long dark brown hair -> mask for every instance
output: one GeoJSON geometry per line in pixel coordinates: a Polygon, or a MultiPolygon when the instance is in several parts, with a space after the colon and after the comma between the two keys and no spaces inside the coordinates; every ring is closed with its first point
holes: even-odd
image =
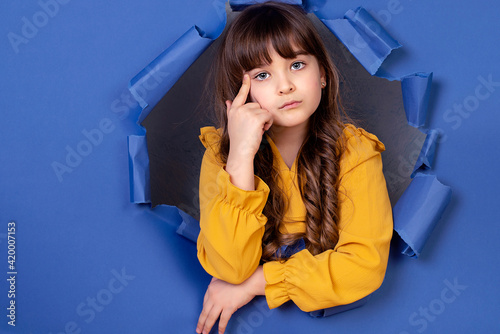
{"type": "Polygon", "coordinates": [[[229,138],[227,125],[226,100],[233,100],[241,87],[244,72],[271,61],[269,45],[283,58],[291,59],[297,57],[294,47],[316,57],[320,67],[324,71],[327,85],[323,91],[319,106],[310,118],[308,134],[299,152],[297,163],[297,176],[302,198],[306,209],[306,233],[285,234],[280,231],[288,203],[286,196],[280,188],[279,172],[273,164],[273,154],[269,144],[264,137],[261,146],[254,159],[254,172],[270,187],[270,194],[263,213],[268,218],[262,242],[262,258],[264,262],[281,258],[276,253],[282,246],[294,244],[298,239],[303,238],[307,249],[314,255],[335,247],[338,240],[338,196],[339,160],[342,149],[343,114],[339,97],[339,78],[338,73],[329,56],[317,31],[305,12],[300,7],[280,3],[269,2],[262,4],[252,5],[239,14],[226,30],[211,72],[214,83],[214,103],[218,124],[222,128],[219,156],[223,163],[227,162],[229,150],[229,138]]]}

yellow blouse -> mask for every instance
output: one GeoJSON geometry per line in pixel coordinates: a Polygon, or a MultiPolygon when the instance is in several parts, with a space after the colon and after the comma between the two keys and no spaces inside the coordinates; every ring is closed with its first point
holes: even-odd
{"type": "MultiPolygon", "coordinates": [[[[380,286],[385,275],[393,226],[392,212],[382,168],[381,152],[386,149],[376,136],[352,125],[347,125],[343,132],[347,143],[340,160],[339,225],[339,240],[335,248],[314,256],[306,249],[296,253],[284,263],[274,261],[265,263],[263,267],[266,283],[265,294],[269,308],[275,308],[291,299],[301,310],[307,312],[351,303],[370,294],[380,286]]],[[[255,176],[255,191],[245,191],[233,185],[222,163],[217,159],[219,132],[213,127],[201,128],[200,138],[206,149],[202,164],[200,178],[200,232],[197,243],[199,262],[210,275],[233,284],[243,283],[258,267],[262,252],[261,245],[267,219],[262,212],[268,198],[269,188],[259,177],[255,176]]],[[[305,232],[305,218],[306,210],[301,198],[296,175],[296,161],[289,170],[272,140],[268,137],[283,180],[285,190],[289,197],[289,203],[285,221],[299,221],[285,224],[284,228],[289,232],[305,232]]]]}

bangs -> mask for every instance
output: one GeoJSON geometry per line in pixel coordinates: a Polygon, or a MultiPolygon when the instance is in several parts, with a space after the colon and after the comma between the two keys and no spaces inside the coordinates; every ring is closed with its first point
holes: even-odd
{"type": "Polygon", "coordinates": [[[270,9],[264,12],[260,12],[255,15],[247,15],[243,29],[239,30],[238,37],[234,46],[234,59],[239,67],[247,71],[262,65],[269,65],[272,61],[270,55],[271,47],[282,57],[288,59],[294,58],[300,54],[315,54],[316,49],[314,43],[315,38],[311,38],[314,33],[309,26],[303,24],[305,23],[295,16],[287,16],[275,10],[270,9]]]}

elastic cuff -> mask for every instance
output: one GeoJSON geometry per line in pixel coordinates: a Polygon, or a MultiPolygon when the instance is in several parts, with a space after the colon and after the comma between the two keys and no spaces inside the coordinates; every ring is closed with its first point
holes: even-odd
{"type": "Polygon", "coordinates": [[[265,294],[268,305],[270,309],[275,308],[290,300],[287,290],[285,280],[285,264],[277,261],[271,261],[273,262],[268,262],[263,265],[264,276],[266,281],[265,294]]]}
{"type": "Polygon", "coordinates": [[[240,209],[246,211],[256,214],[261,214],[266,204],[270,190],[266,183],[256,176],[254,176],[254,179],[256,190],[250,191],[240,189],[231,183],[229,174],[222,167],[217,176],[217,185],[219,190],[226,202],[230,203],[231,205],[240,209]]]}

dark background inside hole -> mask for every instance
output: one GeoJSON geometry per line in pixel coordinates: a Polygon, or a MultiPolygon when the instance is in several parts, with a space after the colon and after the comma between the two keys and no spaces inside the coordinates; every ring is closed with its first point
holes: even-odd
{"type": "MultiPolygon", "coordinates": [[[[211,111],[202,98],[208,71],[220,40],[216,40],[190,67],[155,107],[142,124],[147,130],[147,141],[150,163],[151,205],[167,204],[176,206],[197,219],[199,218],[198,188],[200,167],[204,148],[199,140],[200,128],[211,124],[208,116],[211,111]]],[[[346,48],[322,23],[316,16],[309,14],[321,35],[342,77],[341,90],[344,106],[357,125],[374,134],[385,144],[386,150],[382,155],[390,199],[393,206],[410,183],[410,175],[425,138],[423,133],[407,124],[402,99],[400,82],[388,80],[372,76],[359,63],[346,48]]],[[[228,12],[228,21],[239,14],[228,12]]]]}

